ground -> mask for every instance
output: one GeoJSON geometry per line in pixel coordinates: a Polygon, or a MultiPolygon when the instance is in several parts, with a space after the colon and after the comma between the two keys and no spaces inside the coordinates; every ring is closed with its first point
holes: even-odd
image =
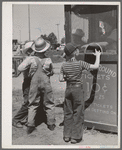
{"type": "MultiPolygon", "coordinates": [[[[69,141],[69,143],[65,143],[63,140],[63,126],[59,126],[59,125],[63,120],[63,111],[62,107],[59,107],[59,104],[62,104],[64,97],[65,87],[65,83],[60,83],[58,79],[59,75],[59,69],[62,63],[54,63],[55,76],[51,77],[51,82],[53,89],[55,102],[56,108],[55,112],[56,116],[56,127],[54,131],[50,131],[47,127],[45,123],[40,124],[32,134],[28,135],[27,135],[26,131],[26,127],[22,128],[18,128],[12,127],[12,144],[15,145],[46,145],[50,147],[52,145],[61,145],[59,146],[65,145],[66,147],[70,145],[73,147],[69,141]]],[[[110,145],[110,148],[115,147],[118,145],[118,137],[117,133],[113,133],[100,131],[93,129],[89,129],[85,127],[84,129],[84,133],[83,140],[79,143],[74,146],[77,146],[79,148],[83,148],[86,144],[89,149],[91,146],[98,145],[102,148],[109,147],[110,145]]],[[[22,102],[22,93],[21,89],[23,77],[21,73],[18,77],[14,77],[13,80],[13,116],[15,115],[21,106],[22,102]]]]}

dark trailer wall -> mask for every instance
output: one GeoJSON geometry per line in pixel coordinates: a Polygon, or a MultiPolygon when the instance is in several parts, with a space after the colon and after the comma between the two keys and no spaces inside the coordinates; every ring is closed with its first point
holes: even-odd
{"type": "MultiPolygon", "coordinates": [[[[111,47],[102,46],[103,50],[103,54],[101,56],[101,63],[97,73],[93,72],[89,72],[83,73],[84,84],[85,98],[85,124],[89,127],[93,127],[93,126],[97,129],[105,130],[108,131],[117,132],[118,128],[118,102],[117,87],[118,78],[117,80],[118,74],[118,39],[117,39],[115,47],[109,46],[111,47]]],[[[116,26],[116,30],[118,31],[118,6],[112,5],[111,6],[107,5],[65,5],[65,29],[66,43],[70,42],[74,42],[76,45],[80,45],[80,56],[76,59],[81,59],[81,60],[85,59],[85,61],[89,61],[86,56],[84,57],[85,50],[81,48],[82,45],[87,44],[93,42],[97,42],[100,37],[107,34],[107,30],[105,33],[101,33],[101,27],[104,32],[103,27],[104,23],[101,20],[107,16],[110,17],[114,17],[116,26]],[[84,33],[84,38],[79,35],[81,33],[81,29],[84,33]]]]}

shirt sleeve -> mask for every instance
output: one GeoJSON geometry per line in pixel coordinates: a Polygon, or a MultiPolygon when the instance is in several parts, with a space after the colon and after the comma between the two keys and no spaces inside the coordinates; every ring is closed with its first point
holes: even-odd
{"type": "Polygon", "coordinates": [[[80,64],[81,70],[85,70],[83,69],[88,70],[90,69],[90,64],[84,61],[80,61],[80,64]]]}
{"type": "Polygon", "coordinates": [[[37,69],[37,65],[35,59],[32,57],[28,57],[18,66],[18,70],[21,72],[25,71],[27,69],[31,66],[31,68],[32,68],[36,67],[37,69]]]}

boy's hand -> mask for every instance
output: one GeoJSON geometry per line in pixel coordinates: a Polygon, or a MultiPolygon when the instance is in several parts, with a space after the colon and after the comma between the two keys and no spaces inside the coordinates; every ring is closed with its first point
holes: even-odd
{"type": "Polygon", "coordinates": [[[95,48],[95,53],[93,53],[93,55],[98,56],[102,55],[101,54],[101,52],[96,50],[95,48]]]}

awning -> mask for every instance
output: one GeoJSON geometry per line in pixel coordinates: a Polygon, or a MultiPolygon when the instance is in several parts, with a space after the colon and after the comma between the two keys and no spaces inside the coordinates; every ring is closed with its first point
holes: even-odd
{"type": "Polygon", "coordinates": [[[71,11],[72,11],[76,14],[84,15],[85,14],[93,14],[105,12],[113,10],[116,10],[117,9],[117,5],[72,5],[71,7],[71,11]]]}

